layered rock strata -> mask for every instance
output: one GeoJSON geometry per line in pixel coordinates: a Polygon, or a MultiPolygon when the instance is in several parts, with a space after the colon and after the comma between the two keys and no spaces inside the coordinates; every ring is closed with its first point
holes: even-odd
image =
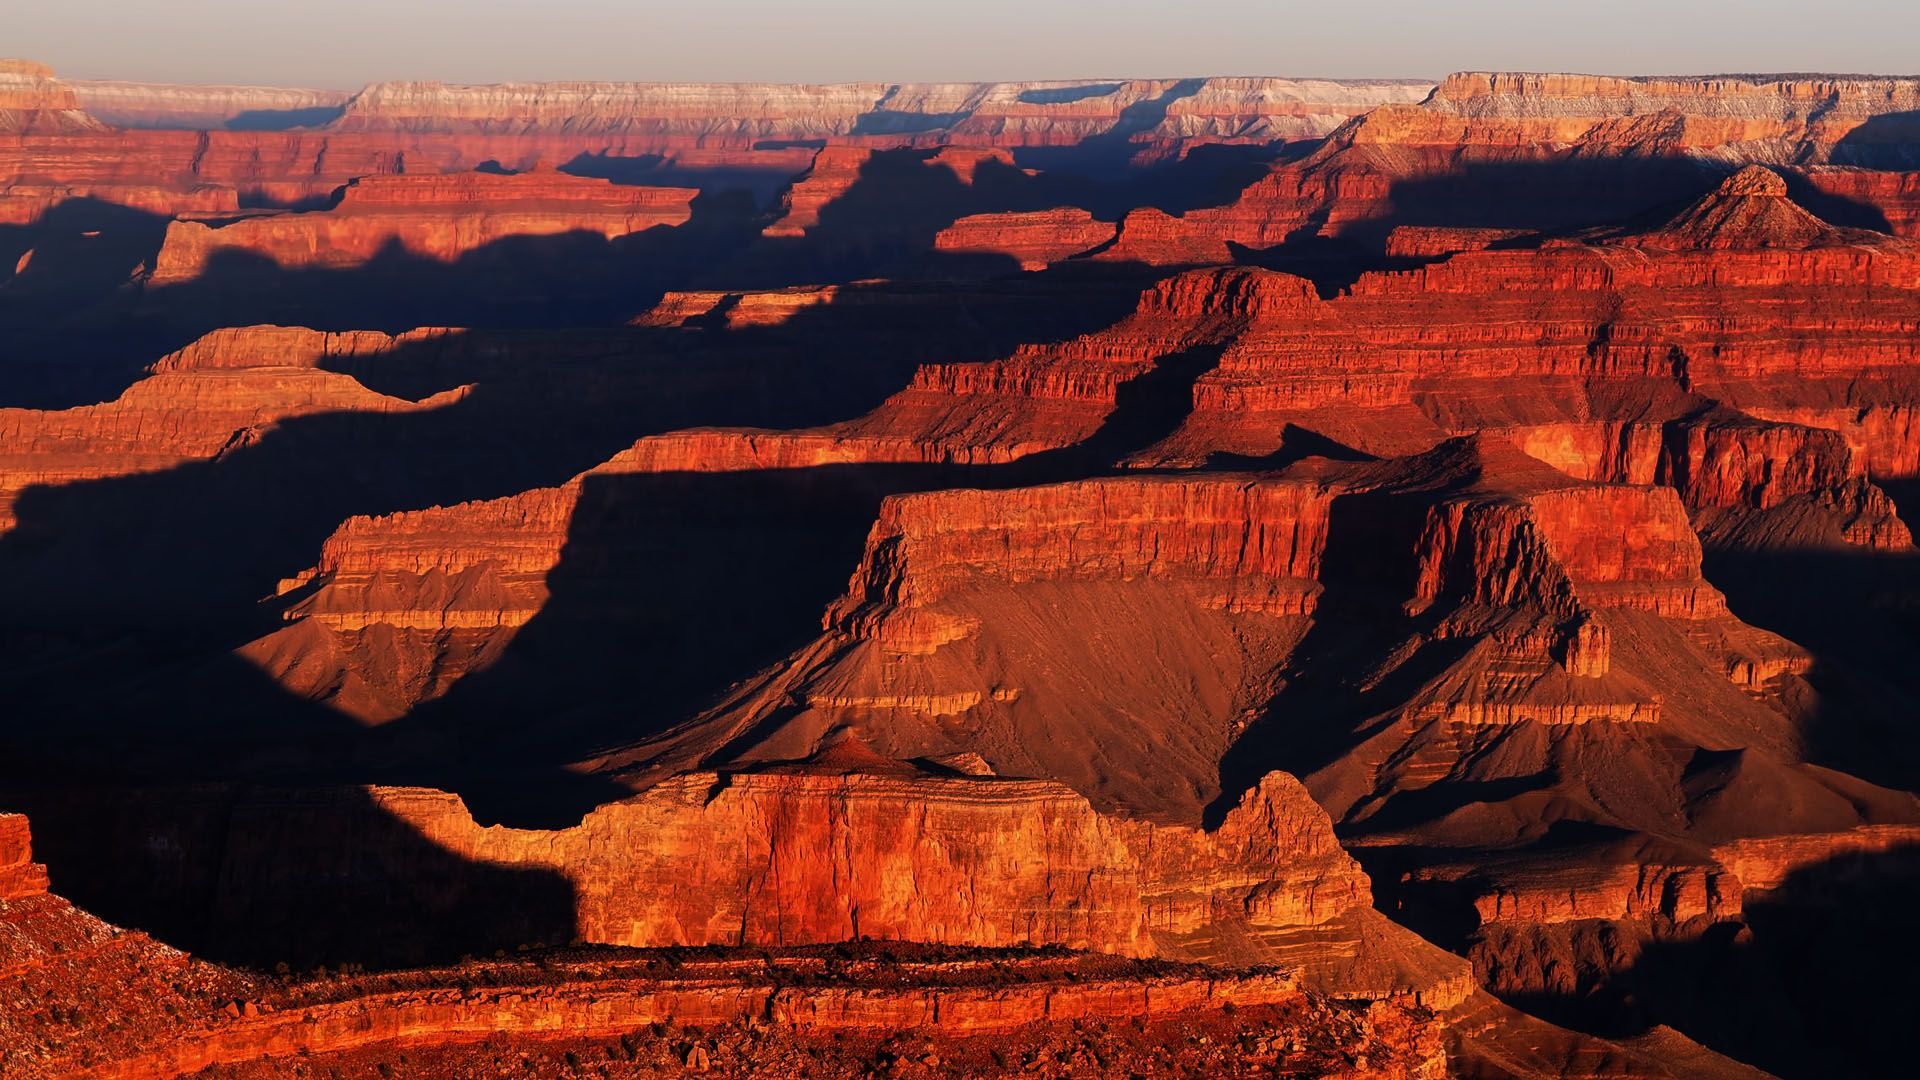
{"type": "Polygon", "coordinates": [[[354,267],[391,252],[446,262],[506,238],[584,232],[610,239],[688,221],[694,189],[624,186],[552,172],[513,175],[466,173],[443,176],[375,176],[347,184],[337,204],[325,211],[242,217],[228,222],[177,221],[169,226],[149,283],[155,287],[191,281],[205,274],[213,262],[232,255],[266,259],[282,269],[354,267]]]}
{"type": "Polygon", "coordinates": [[[76,134],[105,131],[107,126],[84,110],[71,86],[57,79],[50,68],[30,61],[6,59],[0,61],[0,135],[29,135],[76,134]]]}
{"type": "Polygon", "coordinates": [[[234,85],[176,85],[103,80],[67,80],[81,108],[102,121],[119,128],[191,130],[268,130],[318,126],[336,118],[351,94],[345,91],[234,85]]]}

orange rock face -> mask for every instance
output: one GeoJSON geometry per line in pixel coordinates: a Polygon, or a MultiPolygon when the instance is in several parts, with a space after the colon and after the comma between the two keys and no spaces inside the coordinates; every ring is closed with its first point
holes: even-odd
{"type": "MultiPolygon", "coordinates": [[[[1203,937],[1223,917],[1275,930],[1320,925],[1367,904],[1367,880],[1334,841],[1323,816],[1291,777],[1273,777],[1213,834],[1104,819],[1060,785],[991,778],[925,776],[842,743],[805,768],[682,776],[591,814],[578,828],[551,833],[477,828],[454,796],[425,791],[375,791],[372,805],[395,814],[450,851],[490,865],[552,868],[575,883],[578,937],[589,942],[643,946],[725,944],[781,946],[871,938],[987,947],[1056,945],[1136,956],[1179,955],[1177,942],[1203,937]]],[[[262,856],[295,838],[291,833],[246,837],[262,856]]],[[[250,852],[235,849],[232,872],[245,876],[250,852]]],[[[330,820],[323,807],[311,823],[330,820]]]]}
{"type": "Polygon", "coordinates": [[[29,486],[160,471],[189,461],[206,460],[251,443],[283,419],[341,410],[388,412],[433,407],[375,393],[348,375],[324,370],[325,361],[392,344],[389,335],[375,333],[330,335],[277,327],[251,327],[216,332],[156,361],[149,374],[113,401],[61,411],[0,409],[0,528],[12,526],[12,499],[29,486]]]}
{"type": "Polygon", "coordinates": [[[39,64],[18,60],[0,60],[0,134],[69,134],[105,130],[105,125],[84,112],[72,89],[55,78],[51,69],[39,64]]]}
{"type": "Polygon", "coordinates": [[[963,253],[1006,253],[1018,259],[1022,270],[1041,270],[1051,264],[1094,249],[1112,237],[1113,226],[1095,220],[1090,213],[1073,207],[1021,213],[972,215],[959,220],[939,233],[935,241],[936,250],[963,253]]]}
{"type": "MultiPolygon", "coordinates": [[[[202,962],[99,920],[45,891],[44,872],[32,863],[25,817],[0,814],[0,954],[10,1007],[0,1025],[10,1076],[173,1077],[211,1068],[283,1070],[288,1057],[426,1055],[486,1038],[537,1050],[558,1031],[572,1042],[607,1040],[614,1063],[669,1052],[676,1067],[719,1051],[713,1043],[676,1044],[662,1036],[679,1029],[776,1029],[776,1042],[745,1051],[764,1069],[779,1057],[820,1054],[810,1040],[879,1039],[905,1028],[941,1040],[947,1053],[966,1054],[968,1038],[1034,1032],[1036,1024],[1129,1024],[1140,1046],[1110,1046],[1109,1053],[1141,1053],[1176,1041],[1162,1026],[1218,1025],[1245,1010],[1251,1023],[1288,1037],[1251,1050],[1255,1056],[1302,1058],[1308,1040],[1343,1039],[1378,1062],[1369,1077],[1437,1077],[1446,1070],[1440,1024],[1416,1006],[1375,1003],[1355,1025],[1293,977],[1270,968],[1225,970],[1066,953],[846,946],[835,955],[801,949],[685,957],[602,949],[427,969],[391,977],[325,972],[267,980],[202,962]]],[[[380,798],[444,829],[416,793],[388,792],[380,798]]],[[[1275,791],[1280,803],[1302,799],[1296,789],[1275,791]]],[[[309,803],[309,812],[327,818],[326,803],[309,803]]],[[[1289,917],[1268,906],[1265,917],[1289,917]]]]}
{"type": "Polygon", "coordinates": [[[610,239],[687,221],[693,189],[617,187],[608,182],[544,172],[511,176],[468,173],[445,176],[370,177],[347,184],[337,205],[325,211],[238,218],[226,224],[178,221],[170,226],[150,280],[156,286],[192,281],[206,273],[210,264],[231,252],[268,259],[281,268],[358,266],[386,251],[448,261],[507,237],[587,232],[610,239]]]}

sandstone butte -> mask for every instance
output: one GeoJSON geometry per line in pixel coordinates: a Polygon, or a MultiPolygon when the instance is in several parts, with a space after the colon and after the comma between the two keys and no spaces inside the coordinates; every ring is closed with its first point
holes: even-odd
{"type": "Polygon", "coordinates": [[[119,392],[66,408],[0,408],[0,629],[38,671],[9,675],[46,728],[10,747],[0,804],[34,813],[54,886],[119,920],[250,964],[229,969],[100,921],[49,892],[19,816],[0,816],[0,972],[7,1075],[271,1075],[288,1054],[346,1067],[476,1068],[491,1047],[671,1068],[864,1070],[890,1060],[1084,1072],[1096,1050],[1123,1076],[1200,1025],[1234,1058],[1179,1058],[1185,1070],[1402,1076],[1467,1075],[1752,1075],[1711,1047],[1786,1073],[1866,1071],[1887,1038],[1881,994],[1826,1012],[1811,955],[1844,976],[1902,954],[1897,932],[1863,950],[1840,921],[1875,928],[1896,902],[1871,890],[1920,844],[1903,654],[1912,536],[1896,504],[1920,477],[1920,248],[1914,247],[1914,81],[1820,76],[1647,79],[1466,73],[1429,85],[1228,79],[954,85],[377,84],[356,95],[64,84],[35,64],[0,68],[0,211],[21,251],[0,292],[0,333],[53,318],[62,258],[104,286],[65,305],[83,345],[138,356],[119,392]],[[560,232],[697,240],[695,193],[749,174],[773,198],[692,264],[566,287],[632,291],[619,325],[376,332],[309,299],[316,326],[224,326],[215,264],[361,272],[387,255],[472,265],[477,310],[520,286],[477,254],[560,232]],[[75,203],[126,207],[153,239],[111,275],[62,247],[122,228],[67,221],[75,203]],[[559,824],[502,821],[501,786],[535,800],[552,774],[599,795],[559,824]],[[89,760],[135,714],[155,754],[89,760]],[[336,973],[266,978],[275,957],[336,973]],[[1034,1055],[991,1066],[982,1036],[1034,1055]],[[1073,1057],[1071,1017],[1104,1030],[1073,1057]],[[366,977],[339,962],[424,965],[366,977]],[[440,963],[519,944],[529,956],[440,963]]]}

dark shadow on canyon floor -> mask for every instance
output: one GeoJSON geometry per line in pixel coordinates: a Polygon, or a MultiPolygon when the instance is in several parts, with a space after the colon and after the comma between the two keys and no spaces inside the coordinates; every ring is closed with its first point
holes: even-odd
{"type": "Polygon", "coordinates": [[[1773,631],[1806,648],[1815,660],[1805,679],[1814,696],[1806,705],[1801,734],[1807,759],[1885,786],[1920,791],[1920,741],[1912,729],[1913,703],[1920,700],[1920,672],[1911,661],[1920,642],[1920,555],[1863,549],[1818,551],[1725,550],[1708,547],[1703,565],[1705,577],[1725,593],[1734,615],[1745,622],[1773,631]]]}
{"type": "Polygon", "coordinates": [[[1920,947],[1910,916],[1920,898],[1920,848],[1908,847],[1835,856],[1792,872],[1774,888],[1750,895],[1740,920],[1648,930],[1594,921],[1529,930],[1473,927],[1470,908],[1457,936],[1424,928],[1435,941],[1474,957],[1482,979],[1496,963],[1510,985],[1501,995],[1512,1004],[1549,1021],[1605,1037],[1630,1037],[1664,1024],[1727,1056],[1786,1078],[1906,1076],[1910,1073],[1909,990],[1920,947]]]}

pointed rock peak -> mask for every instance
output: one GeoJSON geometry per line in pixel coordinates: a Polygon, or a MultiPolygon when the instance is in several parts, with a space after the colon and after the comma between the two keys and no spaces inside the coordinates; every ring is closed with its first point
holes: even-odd
{"type": "Polygon", "coordinates": [[[1785,198],[1788,194],[1786,181],[1781,175],[1762,165],[1750,164],[1727,177],[1713,193],[1713,197],[1772,197],[1785,198]]]}
{"type": "Polygon", "coordinates": [[[936,756],[926,760],[929,764],[964,775],[978,777],[993,777],[998,775],[989,762],[979,753],[971,751],[961,751],[936,756]]]}
{"type": "Polygon", "coordinates": [[[850,726],[841,726],[828,734],[818,745],[814,753],[803,762],[808,771],[845,774],[856,773],[883,775],[917,774],[920,770],[906,762],[884,756],[875,750],[850,726]]]}
{"type": "Polygon", "coordinates": [[[1889,239],[1881,234],[1829,225],[1791,200],[1785,178],[1764,166],[1748,165],[1724,179],[1718,187],[1695,201],[1658,230],[1625,240],[1634,245],[1673,249],[1806,249],[1847,244],[1884,242],[1889,239]]]}

